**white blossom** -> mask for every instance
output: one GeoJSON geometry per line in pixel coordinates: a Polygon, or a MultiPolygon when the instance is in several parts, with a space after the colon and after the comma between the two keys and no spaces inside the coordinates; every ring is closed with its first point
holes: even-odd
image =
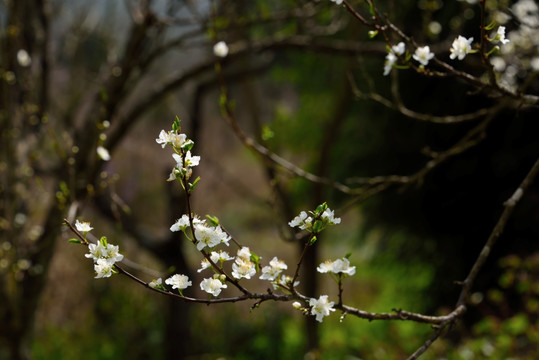
{"type": "Polygon", "coordinates": [[[270,262],[269,266],[264,266],[262,269],[262,274],[259,279],[272,281],[274,280],[280,275],[282,271],[287,269],[287,265],[281,260],[280,260],[276,257],[274,257],[270,262]]]}
{"type": "MultiPolygon", "coordinates": [[[[176,221],[170,228],[171,233],[172,232],[183,231],[190,226],[189,220],[189,216],[187,214],[183,214],[181,218],[176,221]]],[[[195,226],[199,224],[202,224],[206,221],[194,216],[192,220],[193,221],[193,225],[195,226]]]]}
{"type": "Polygon", "coordinates": [[[105,259],[98,259],[95,264],[94,267],[96,274],[95,278],[101,278],[110,277],[112,274],[112,270],[113,264],[109,262],[105,259]]]}
{"type": "Polygon", "coordinates": [[[227,44],[223,41],[220,41],[216,43],[213,48],[214,55],[223,58],[227,56],[229,51],[227,44]]]}
{"type": "Polygon", "coordinates": [[[222,230],[220,226],[215,227],[211,227],[199,224],[195,225],[195,236],[198,241],[197,244],[197,248],[199,251],[205,248],[205,247],[212,248],[222,243],[227,245],[231,238],[227,233],[222,230]]]}
{"type": "Polygon", "coordinates": [[[390,50],[386,56],[386,60],[385,62],[383,75],[385,76],[389,74],[394,64],[398,59],[398,55],[403,55],[405,51],[405,43],[400,41],[397,45],[393,45],[390,50]]]}
{"type": "Polygon", "coordinates": [[[343,1],[344,0],[331,0],[329,1],[333,2],[337,5],[341,5],[343,1]]]}
{"type": "Polygon", "coordinates": [[[319,322],[322,322],[324,317],[329,316],[331,311],[336,311],[333,308],[335,302],[328,302],[328,295],[322,295],[317,299],[312,298],[308,301],[311,307],[311,314],[316,316],[316,320],[319,322]]]}
{"type": "Polygon", "coordinates": [[[159,278],[151,281],[148,285],[152,288],[158,288],[162,286],[162,280],[163,279],[159,278]]]}
{"type": "Polygon", "coordinates": [[[510,40],[505,38],[505,27],[503,26],[499,26],[497,32],[495,39],[496,40],[500,41],[504,45],[510,42],[510,40]]]}
{"type": "Polygon", "coordinates": [[[341,220],[340,218],[335,218],[334,215],[334,211],[328,208],[324,212],[321,216],[321,218],[327,222],[332,225],[339,224],[340,224],[341,220]]]}
{"type": "Polygon", "coordinates": [[[414,59],[424,66],[427,66],[430,60],[434,57],[434,53],[431,52],[429,46],[423,46],[425,47],[421,47],[417,48],[413,56],[414,59]]]}
{"type": "Polygon", "coordinates": [[[186,275],[184,275],[176,274],[172,276],[165,280],[165,284],[170,285],[171,285],[173,289],[177,289],[182,290],[192,285],[192,283],[186,275]]]}
{"type": "Polygon", "coordinates": [[[405,51],[405,44],[404,42],[400,42],[396,45],[393,45],[391,48],[392,52],[396,54],[397,55],[403,55],[405,51]]]}
{"type": "Polygon", "coordinates": [[[201,268],[196,271],[199,272],[199,273],[208,268],[211,267],[211,263],[205,258],[204,257],[201,261],[201,268]]]}
{"type": "Polygon", "coordinates": [[[119,247],[114,245],[109,244],[105,242],[100,241],[96,244],[92,244],[94,243],[88,245],[89,253],[84,255],[85,257],[93,259],[96,264],[99,260],[103,260],[113,265],[117,262],[122,260],[124,256],[119,253],[119,247]]]}
{"type": "Polygon", "coordinates": [[[356,268],[355,266],[350,266],[350,261],[346,258],[341,258],[343,259],[338,259],[334,261],[328,260],[322,263],[317,267],[317,271],[321,273],[327,273],[329,272],[337,274],[340,273],[346,274],[351,276],[355,274],[356,268]]]}
{"type": "Polygon", "coordinates": [[[208,279],[203,279],[201,283],[200,284],[201,289],[206,292],[214,296],[218,296],[222,290],[223,288],[227,288],[227,285],[223,283],[218,279],[214,278],[206,278],[208,279]]]}
{"type": "Polygon", "coordinates": [[[26,67],[30,66],[32,61],[30,56],[26,50],[24,49],[20,49],[17,53],[17,61],[21,67],[26,67]]]}
{"type": "Polygon", "coordinates": [[[291,228],[296,227],[303,223],[306,218],[307,220],[307,214],[305,211],[301,211],[301,213],[288,223],[291,228]]]}
{"type": "Polygon", "coordinates": [[[239,258],[243,258],[241,259],[249,260],[251,256],[251,253],[249,248],[244,246],[239,250],[238,249],[237,256],[239,258]]]}
{"type": "Polygon", "coordinates": [[[238,256],[235,261],[232,265],[232,276],[237,279],[245,278],[249,279],[256,274],[256,268],[255,263],[247,259],[242,258],[238,256]]]}
{"type": "Polygon", "coordinates": [[[104,161],[109,161],[111,158],[110,154],[108,150],[102,146],[98,146],[96,150],[97,153],[100,158],[104,161]]]}
{"type": "Polygon", "coordinates": [[[386,60],[384,66],[384,70],[383,75],[386,76],[390,73],[394,64],[398,59],[398,57],[392,52],[391,52],[386,55],[386,60]]]}
{"type": "Polygon", "coordinates": [[[90,222],[79,222],[78,218],[75,222],[75,226],[78,231],[83,233],[91,231],[94,228],[90,226],[90,222]]]}
{"type": "Polygon", "coordinates": [[[119,246],[108,244],[107,245],[104,250],[104,253],[103,258],[106,259],[109,263],[113,264],[117,262],[122,261],[124,256],[123,255],[119,253],[119,246]]]}
{"type": "Polygon", "coordinates": [[[453,42],[450,50],[451,54],[450,55],[450,59],[453,59],[458,58],[458,60],[463,60],[467,54],[471,51],[471,44],[473,40],[473,37],[472,37],[468,39],[460,35],[453,42]]]}
{"type": "Polygon", "coordinates": [[[211,252],[210,257],[212,261],[216,263],[218,262],[222,262],[232,260],[235,258],[233,257],[232,257],[225,251],[219,250],[219,252],[213,251],[211,252]]]}

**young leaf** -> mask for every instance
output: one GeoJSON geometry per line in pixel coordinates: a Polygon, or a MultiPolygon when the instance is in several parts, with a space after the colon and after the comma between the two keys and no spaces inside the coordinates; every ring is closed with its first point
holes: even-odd
{"type": "Polygon", "coordinates": [[[107,247],[107,238],[104,236],[102,236],[100,240],[101,244],[105,247],[107,247]]]}
{"type": "Polygon", "coordinates": [[[217,217],[209,215],[206,215],[206,217],[210,223],[211,226],[216,227],[219,225],[219,219],[217,217]]]}

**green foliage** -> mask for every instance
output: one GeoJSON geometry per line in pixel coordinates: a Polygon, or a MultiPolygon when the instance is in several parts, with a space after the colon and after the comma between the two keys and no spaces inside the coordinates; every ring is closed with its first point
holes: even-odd
{"type": "Polygon", "coordinates": [[[513,255],[508,256],[500,260],[499,264],[504,270],[499,279],[500,288],[495,288],[488,291],[486,299],[477,307],[484,313],[489,313],[472,326],[471,336],[460,329],[463,340],[456,345],[447,340],[440,343],[431,352],[427,353],[427,359],[436,359],[441,353],[446,354],[448,359],[490,359],[499,360],[513,358],[530,360],[536,359],[539,346],[539,327],[536,304],[539,298],[539,254],[535,253],[523,258],[513,255]]]}
{"type": "MultiPolygon", "coordinates": [[[[99,289],[102,297],[95,297],[96,301],[88,308],[88,304],[82,304],[76,311],[85,313],[82,322],[70,321],[60,324],[51,323],[46,325],[43,330],[36,334],[31,346],[34,360],[63,359],[109,360],[126,358],[135,359],[156,359],[163,358],[162,341],[164,337],[163,330],[164,321],[160,308],[162,304],[155,301],[155,296],[148,292],[141,294],[140,289],[123,287],[115,288],[107,285],[99,289]]],[[[99,283],[100,287],[106,283],[99,283]]]]}

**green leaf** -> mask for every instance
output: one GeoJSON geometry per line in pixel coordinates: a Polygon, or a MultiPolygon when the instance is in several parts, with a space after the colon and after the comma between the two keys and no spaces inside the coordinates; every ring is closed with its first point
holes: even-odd
{"type": "Polygon", "coordinates": [[[492,22],[488,24],[485,28],[485,30],[491,30],[497,25],[496,21],[492,21],[492,22]]]}
{"type": "Polygon", "coordinates": [[[374,7],[373,8],[373,4],[374,3],[370,2],[369,7],[369,12],[374,18],[375,14],[374,7]]]}
{"type": "Polygon", "coordinates": [[[189,183],[189,192],[195,191],[194,190],[196,187],[200,179],[200,176],[195,179],[196,180],[192,183],[193,184],[189,183]]]}
{"type": "Polygon", "coordinates": [[[105,247],[107,247],[107,238],[104,236],[102,236],[100,240],[100,243],[105,247]]]}
{"type": "Polygon", "coordinates": [[[260,269],[260,258],[256,253],[252,252],[250,258],[253,263],[255,263],[255,264],[257,271],[257,273],[260,269]]]}
{"type": "Polygon", "coordinates": [[[186,143],[182,148],[185,152],[189,151],[193,148],[194,144],[194,142],[190,141],[186,143]]]}
{"type": "Polygon", "coordinates": [[[320,216],[327,208],[327,202],[326,204],[325,202],[319,205],[318,205],[315,211],[316,216],[320,216]]]}
{"type": "Polygon", "coordinates": [[[210,223],[213,227],[217,227],[219,224],[219,219],[217,217],[209,215],[206,215],[206,217],[210,223]]]}
{"type": "Polygon", "coordinates": [[[80,244],[83,242],[79,239],[73,238],[71,238],[67,241],[70,243],[75,243],[80,244]]]}
{"type": "Polygon", "coordinates": [[[319,220],[316,220],[313,225],[312,230],[314,233],[318,233],[322,231],[323,230],[325,226],[324,227],[324,222],[319,220]]]}
{"type": "Polygon", "coordinates": [[[346,259],[349,259],[351,257],[352,253],[350,252],[348,252],[345,256],[346,259]]]}
{"type": "Polygon", "coordinates": [[[310,239],[309,244],[309,246],[313,245],[317,240],[317,238],[318,237],[314,236],[310,239]]]}
{"type": "Polygon", "coordinates": [[[177,116],[176,116],[174,121],[172,127],[174,131],[179,132],[181,128],[181,124],[180,126],[181,121],[179,117],[177,116]]]}
{"type": "Polygon", "coordinates": [[[273,138],[275,134],[274,133],[268,125],[264,125],[261,130],[261,136],[264,141],[265,141],[269,140],[273,138]]]}

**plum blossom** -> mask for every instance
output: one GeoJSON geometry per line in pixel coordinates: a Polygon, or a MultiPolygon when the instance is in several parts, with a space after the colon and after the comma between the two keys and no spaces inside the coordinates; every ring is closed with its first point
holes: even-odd
{"type": "Polygon", "coordinates": [[[26,50],[24,49],[20,49],[17,53],[17,61],[21,67],[27,67],[31,65],[32,60],[30,56],[26,50]]]}
{"type": "Polygon", "coordinates": [[[92,244],[94,243],[88,245],[89,253],[84,256],[92,259],[96,262],[100,260],[106,261],[112,265],[119,261],[123,260],[123,255],[119,253],[119,247],[114,245],[109,244],[104,241],[100,241],[96,244],[92,244]]]}
{"type": "Polygon", "coordinates": [[[337,5],[341,5],[343,1],[344,0],[331,0],[329,1],[333,2],[337,5]]]}
{"type": "Polygon", "coordinates": [[[503,26],[499,26],[497,32],[495,39],[496,40],[500,41],[504,45],[510,42],[510,40],[505,38],[505,27],[503,26]]]}
{"type": "Polygon", "coordinates": [[[222,289],[227,288],[227,285],[217,278],[207,278],[202,280],[200,284],[201,289],[206,292],[214,296],[218,296],[222,290],[222,289]]]}
{"type": "Polygon", "coordinates": [[[384,70],[383,75],[386,76],[391,72],[393,66],[398,59],[398,57],[392,52],[391,52],[386,55],[386,60],[384,66],[384,70]]]}
{"type": "MultiPolygon", "coordinates": [[[[183,231],[190,226],[189,220],[189,216],[185,214],[170,227],[171,232],[183,231]]],[[[192,220],[193,221],[193,225],[195,226],[199,224],[202,224],[206,221],[194,216],[192,220]]]]}
{"type": "Polygon", "coordinates": [[[231,238],[227,233],[222,230],[220,226],[213,227],[197,224],[195,227],[195,231],[194,235],[198,241],[197,244],[197,250],[201,250],[205,248],[205,247],[212,248],[222,243],[227,245],[231,238]]]}
{"type": "Polygon", "coordinates": [[[322,295],[317,299],[312,298],[308,301],[311,307],[311,314],[316,316],[316,320],[319,322],[322,322],[324,317],[329,316],[331,311],[335,311],[334,307],[334,302],[328,302],[328,295],[322,295]]]}
{"type": "Polygon", "coordinates": [[[312,219],[310,216],[309,218],[307,214],[305,211],[301,211],[301,213],[288,223],[290,227],[298,227],[298,225],[301,229],[305,229],[305,227],[302,227],[305,222],[309,222],[313,220],[312,219]]]}
{"type": "Polygon", "coordinates": [[[235,258],[233,257],[232,257],[225,251],[219,250],[219,252],[217,252],[213,251],[210,255],[211,260],[216,263],[218,262],[222,262],[232,260],[235,258]]]}
{"type": "MultiPolygon", "coordinates": [[[[230,257],[230,255],[225,251],[220,250],[219,252],[213,251],[211,252],[210,257],[211,261],[216,264],[219,262],[222,264],[225,261],[233,260],[234,258],[235,257],[230,257]]],[[[211,263],[210,262],[207,258],[203,258],[201,261],[201,268],[197,270],[197,272],[201,272],[206,269],[211,267],[211,263]]]]}
{"type": "Polygon", "coordinates": [[[317,267],[317,271],[321,273],[333,273],[337,274],[340,273],[348,275],[354,275],[356,270],[356,266],[350,266],[350,261],[346,258],[341,258],[343,259],[338,259],[334,261],[328,260],[322,263],[317,267]]]}
{"type": "Polygon", "coordinates": [[[160,278],[152,280],[148,285],[150,286],[150,287],[155,289],[158,288],[158,289],[162,287],[162,279],[160,278]]]}
{"type": "Polygon", "coordinates": [[[102,146],[98,146],[96,150],[97,153],[100,158],[104,161],[109,161],[111,158],[110,154],[108,150],[102,146]]]}
{"type": "Polygon", "coordinates": [[[183,158],[179,155],[177,154],[172,154],[172,155],[174,159],[177,163],[177,168],[179,169],[191,167],[199,165],[200,160],[200,156],[192,156],[190,151],[187,151],[185,155],[185,159],[181,159],[183,158]]]}
{"type": "Polygon", "coordinates": [[[414,59],[424,66],[427,66],[430,60],[434,57],[434,53],[431,52],[429,46],[423,46],[425,47],[421,47],[417,48],[413,56],[414,59]]]}
{"type": "Polygon", "coordinates": [[[245,278],[249,279],[256,274],[256,268],[255,263],[247,259],[241,257],[237,257],[235,261],[232,265],[232,276],[237,279],[245,278]]]}
{"type": "Polygon", "coordinates": [[[77,220],[76,218],[75,225],[76,229],[80,232],[81,232],[85,233],[90,231],[94,228],[90,226],[90,222],[79,222],[78,218],[77,220]]]}
{"type": "Polygon", "coordinates": [[[389,74],[394,64],[398,59],[398,56],[403,55],[405,51],[405,46],[404,42],[400,42],[396,45],[393,45],[390,50],[386,56],[386,60],[385,62],[383,75],[385,76],[389,74]]]}
{"type": "Polygon", "coordinates": [[[211,263],[205,258],[204,257],[201,261],[201,268],[196,271],[199,272],[199,273],[206,269],[211,267],[211,263]]]}
{"type": "Polygon", "coordinates": [[[272,281],[274,280],[280,275],[282,271],[287,269],[287,265],[281,260],[280,260],[276,257],[275,257],[270,261],[269,266],[264,266],[262,269],[262,274],[259,279],[272,281]]]}
{"type": "Polygon", "coordinates": [[[184,275],[176,274],[172,276],[165,280],[165,284],[170,285],[171,285],[173,289],[177,289],[180,291],[192,285],[192,283],[186,275],[184,275]]]}
{"type": "Polygon", "coordinates": [[[241,259],[249,260],[251,257],[251,253],[249,248],[244,246],[239,250],[238,249],[237,256],[239,258],[243,258],[241,259]]]}
{"type": "Polygon", "coordinates": [[[193,141],[187,138],[186,134],[179,134],[172,130],[167,132],[162,129],[158,137],[155,141],[164,148],[168,144],[170,144],[177,149],[183,148],[187,145],[192,145],[193,141]]]}
{"type": "Polygon", "coordinates": [[[341,220],[340,218],[335,218],[334,215],[334,211],[328,208],[328,209],[325,210],[321,216],[321,218],[327,222],[328,224],[333,225],[340,224],[341,220]]]}
{"type": "Polygon", "coordinates": [[[216,43],[213,48],[214,55],[223,58],[227,56],[229,51],[227,44],[223,41],[220,41],[216,43]]]}
{"type": "Polygon", "coordinates": [[[472,37],[468,39],[460,35],[453,42],[450,50],[451,54],[450,55],[450,59],[453,59],[458,58],[458,60],[463,60],[468,53],[470,53],[471,49],[471,44],[473,40],[473,37],[472,37]]]}
{"type": "Polygon", "coordinates": [[[94,265],[94,269],[96,273],[95,279],[96,278],[102,278],[109,277],[112,275],[113,271],[113,264],[109,262],[105,259],[98,259],[94,265]]]}

